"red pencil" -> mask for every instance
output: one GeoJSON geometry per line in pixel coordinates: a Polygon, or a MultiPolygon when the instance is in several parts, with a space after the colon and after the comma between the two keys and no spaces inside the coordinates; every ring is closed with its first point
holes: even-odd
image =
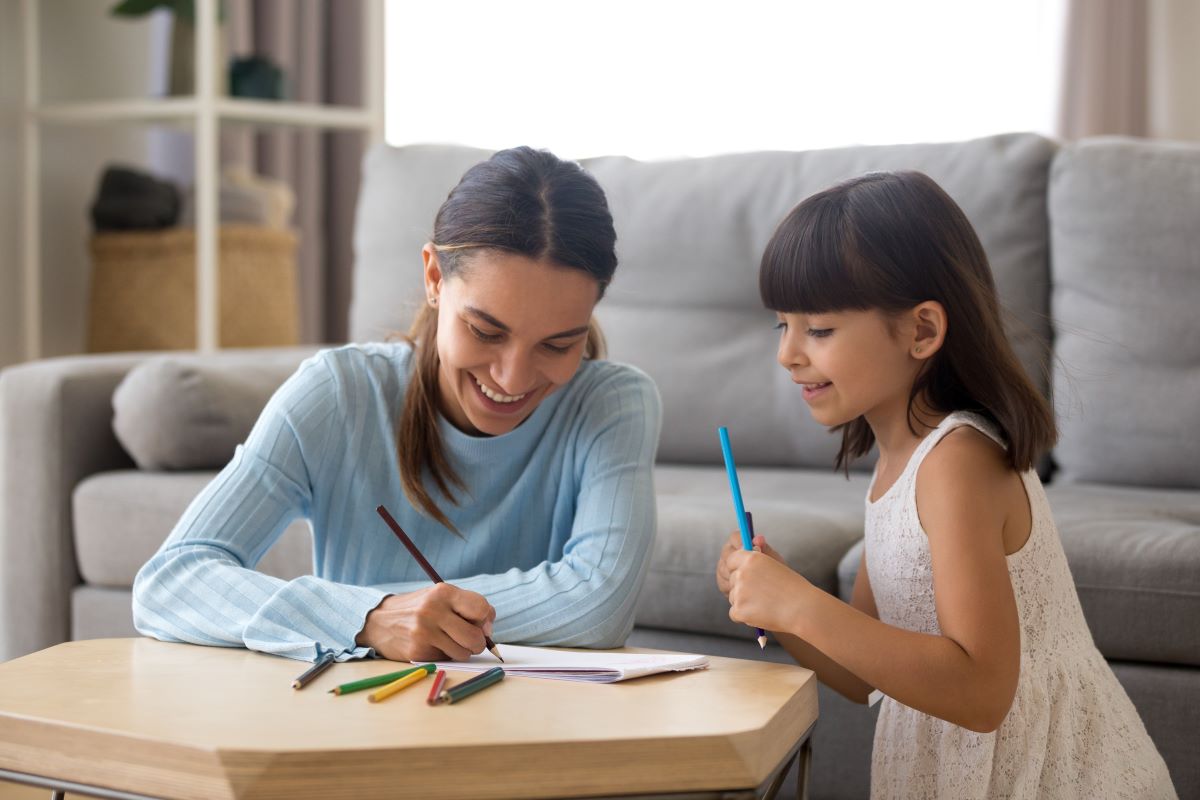
{"type": "MultiPolygon", "coordinates": [[[[407,535],[384,506],[377,506],[377,512],[409,551],[432,581],[436,583],[444,582],[440,576],[407,535]]],[[[499,661],[505,661],[500,655],[495,644],[490,637],[485,635],[485,646],[499,661]]]]}
{"type": "Polygon", "coordinates": [[[444,670],[437,670],[434,681],[427,699],[428,705],[438,705],[441,701],[440,694],[445,683],[447,675],[444,670]]]}

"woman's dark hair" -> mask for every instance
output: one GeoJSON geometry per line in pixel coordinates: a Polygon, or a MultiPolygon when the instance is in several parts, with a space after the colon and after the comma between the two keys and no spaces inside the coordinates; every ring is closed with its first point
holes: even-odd
{"type": "MultiPolygon", "coordinates": [[[[915,435],[913,403],[923,394],[935,411],[970,410],[994,422],[1007,442],[1007,459],[1013,468],[1024,472],[1058,438],[1050,405],[1027,376],[1006,337],[993,277],[982,245],[963,211],[941,187],[920,171],[872,173],[841,183],[810,197],[791,210],[776,229],[763,254],[759,277],[761,298],[768,308],[783,313],[814,313],[877,309],[892,317],[930,299],[942,303],[948,319],[944,343],[913,383],[908,404],[909,427],[915,435]]],[[[863,417],[836,427],[843,436],[836,464],[840,468],[871,450],[875,436],[863,417]]]]}
{"type": "MultiPolygon", "coordinates": [[[[596,180],[576,163],[564,161],[549,152],[520,147],[496,152],[491,158],[468,169],[436,214],[432,241],[444,279],[470,268],[471,257],[483,251],[502,251],[584,272],[596,279],[600,299],[612,278],[617,265],[614,227],[604,192],[596,180]]],[[[424,482],[426,473],[445,497],[456,503],[452,487],[467,489],[445,454],[437,423],[439,359],[436,346],[437,312],[423,304],[409,332],[415,366],[398,425],[400,471],[403,489],[412,504],[450,529],[456,529],[432,498],[424,482]]],[[[598,324],[591,320],[583,357],[604,358],[606,348],[598,324]]]]}

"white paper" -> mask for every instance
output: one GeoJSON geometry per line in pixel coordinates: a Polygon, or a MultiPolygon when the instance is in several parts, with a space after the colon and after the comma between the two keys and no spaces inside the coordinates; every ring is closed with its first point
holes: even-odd
{"type": "Polygon", "coordinates": [[[703,655],[672,653],[654,654],[619,653],[600,651],[572,651],[557,649],[501,644],[497,647],[504,659],[504,663],[499,662],[491,653],[486,651],[464,662],[435,662],[439,668],[482,672],[497,666],[503,667],[507,676],[547,678],[561,680],[610,683],[663,672],[705,669],[709,664],[709,658],[703,655]]]}

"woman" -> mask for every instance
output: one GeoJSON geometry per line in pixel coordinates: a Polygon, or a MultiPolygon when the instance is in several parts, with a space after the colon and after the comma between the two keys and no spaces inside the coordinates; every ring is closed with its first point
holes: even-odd
{"type": "Polygon", "coordinates": [[[660,424],[660,404],[651,380],[631,367],[602,361],[603,342],[591,314],[616,270],[615,234],[603,190],[584,170],[547,153],[517,147],[470,168],[437,213],[433,239],[422,251],[427,299],[405,343],[354,345],[322,352],[305,362],[274,396],[233,460],[192,503],[158,553],[140,571],[134,583],[134,620],[139,632],[165,640],[244,647],[305,660],[333,651],[339,660],[376,655],[398,660],[463,659],[484,649],[485,634],[501,641],[588,647],[619,646],[628,634],[656,527],[652,471],[660,424]],[[285,582],[252,569],[292,519],[309,518],[314,536],[314,574],[285,582]],[[447,582],[433,585],[374,512],[383,503],[447,582]]]}

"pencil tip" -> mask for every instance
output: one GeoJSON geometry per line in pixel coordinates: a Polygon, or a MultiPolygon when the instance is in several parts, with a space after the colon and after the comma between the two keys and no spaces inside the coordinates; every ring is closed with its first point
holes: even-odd
{"type": "Polygon", "coordinates": [[[490,652],[500,661],[504,664],[504,660],[500,654],[497,647],[493,646],[495,647],[489,648],[490,652]]]}
{"type": "Polygon", "coordinates": [[[765,648],[767,641],[767,636],[760,636],[756,638],[761,650],[765,648]]]}

